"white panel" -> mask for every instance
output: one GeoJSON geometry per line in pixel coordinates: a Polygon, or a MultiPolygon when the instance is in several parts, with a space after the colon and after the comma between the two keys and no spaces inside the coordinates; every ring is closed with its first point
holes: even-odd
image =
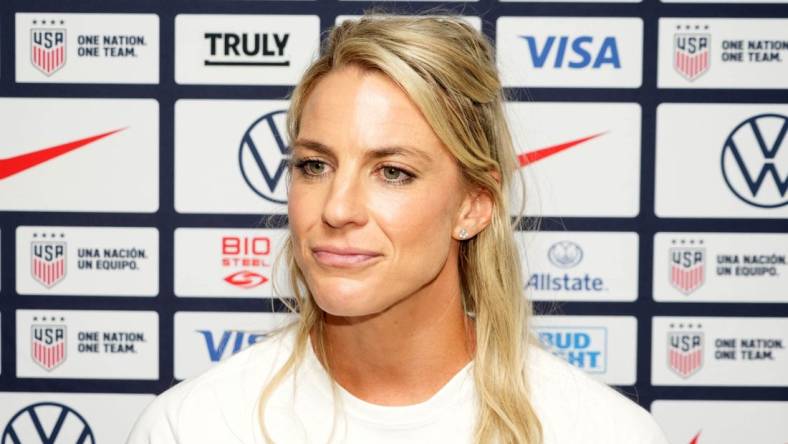
{"type": "Polygon", "coordinates": [[[632,301],[637,299],[638,283],[638,237],[636,233],[618,232],[569,232],[530,231],[515,233],[520,252],[526,295],[531,300],[596,301],[632,301]]]}
{"type": "Polygon", "coordinates": [[[16,286],[18,294],[49,295],[146,296],[156,296],[158,292],[158,229],[152,228],[100,227],[19,226],[16,232],[16,286]]]}
{"type": "Polygon", "coordinates": [[[788,254],[788,235],[765,233],[656,233],[654,240],[654,255],[653,288],[655,300],[669,302],[788,302],[788,266],[785,259],[788,254]]]}
{"type": "Polygon", "coordinates": [[[183,297],[219,297],[252,298],[283,296],[290,295],[287,283],[287,267],[284,261],[279,261],[277,273],[278,279],[274,279],[275,263],[280,254],[288,230],[255,229],[179,228],[175,232],[175,295],[183,297]],[[278,291],[283,293],[276,294],[273,287],[274,281],[278,291]]]}
{"type": "Polygon", "coordinates": [[[287,134],[285,123],[285,115],[288,105],[287,101],[237,100],[178,100],[175,106],[175,209],[182,213],[244,213],[257,214],[286,213],[287,186],[286,173],[288,159],[287,134]]]}
{"type": "Polygon", "coordinates": [[[700,317],[654,317],[652,327],[652,385],[692,386],[788,386],[788,356],[785,346],[788,335],[788,318],[700,317]]]}
{"type": "Polygon", "coordinates": [[[788,148],[788,139],[785,130],[788,126],[788,104],[676,104],[661,104],[657,109],[655,210],[658,217],[788,218],[788,148]]]}
{"type": "Polygon", "coordinates": [[[317,56],[320,29],[319,16],[313,15],[238,15],[178,14],[175,19],[175,81],[181,84],[294,85],[311,61],[317,56]]]}
{"type": "Polygon", "coordinates": [[[159,366],[158,313],[151,311],[29,310],[16,310],[16,373],[18,377],[27,378],[130,379],[157,380],[159,366]]]}
{"type": "Polygon", "coordinates": [[[642,81],[642,71],[643,21],[639,18],[527,17],[500,17],[497,22],[496,50],[498,63],[504,86],[517,87],[583,87],[638,88],[642,81]]]}
{"type": "Polygon", "coordinates": [[[533,320],[534,330],[538,335],[542,344],[551,352],[607,384],[624,385],[633,385],[636,380],[637,346],[637,318],[630,316],[536,316],[533,320]]]}
{"type": "Polygon", "coordinates": [[[659,88],[724,88],[783,89],[788,88],[788,19],[724,19],[702,18],[659,18],[659,51],[658,84],[659,88]]]}
{"type": "MultiPolygon", "coordinates": [[[[635,217],[639,212],[641,111],[638,104],[621,103],[508,102],[506,108],[525,186],[525,213],[529,215],[588,217],[635,217]]],[[[519,211],[521,190],[519,178],[515,176],[512,209],[513,213],[519,211]]]]}
{"type": "Polygon", "coordinates": [[[671,443],[692,443],[695,438],[695,443],[736,444],[751,442],[766,443],[781,443],[788,442],[788,411],[788,402],[748,401],[661,400],[652,402],[651,411],[671,443]]]}
{"type": "Polygon", "coordinates": [[[132,212],[152,213],[158,209],[159,187],[159,121],[158,102],[152,99],[58,99],[36,98],[0,98],[0,121],[15,123],[0,131],[0,145],[3,149],[0,165],[0,210],[25,211],[132,212]]]}
{"type": "MultiPolygon", "coordinates": [[[[86,393],[0,392],[0,423],[4,428],[4,440],[12,430],[21,443],[42,443],[46,442],[59,443],[121,443],[125,442],[134,423],[145,407],[153,400],[154,396],[148,394],[86,393]],[[57,420],[62,414],[63,422],[56,428],[57,420]],[[34,426],[35,421],[39,422],[41,430],[34,426]],[[78,441],[84,432],[84,441],[78,441]]],[[[6,442],[14,442],[10,437],[6,442]]]]}
{"type": "Polygon", "coordinates": [[[280,313],[206,312],[177,312],[174,317],[174,374],[177,379],[185,379],[203,372],[216,363],[264,339],[273,331],[295,320],[292,315],[280,313]]]}
{"type": "Polygon", "coordinates": [[[159,17],[154,14],[42,13],[16,13],[16,82],[74,83],[132,83],[159,84],[159,17]]]}

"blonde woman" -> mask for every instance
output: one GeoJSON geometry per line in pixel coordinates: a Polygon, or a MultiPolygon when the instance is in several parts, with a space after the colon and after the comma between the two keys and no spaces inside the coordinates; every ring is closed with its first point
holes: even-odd
{"type": "Polygon", "coordinates": [[[286,251],[298,305],[298,323],[160,395],[140,418],[130,437],[129,444],[262,443],[388,443],[661,444],[667,442],[649,414],[632,402],[534,345],[528,331],[529,305],[524,298],[506,191],[515,172],[514,150],[504,116],[501,86],[489,42],[459,18],[368,16],[336,26],[323,44],[320,57],[308,69],[292,94],[288,122],[292,153],[288,207],[290,236],[286,251]]]}

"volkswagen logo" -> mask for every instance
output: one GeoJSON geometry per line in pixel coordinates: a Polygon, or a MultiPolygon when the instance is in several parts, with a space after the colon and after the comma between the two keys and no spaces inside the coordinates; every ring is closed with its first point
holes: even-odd
{"type": "Polygon", "coordinates": [[[788,129],[788,117],[778,114],[760,114],[747,119],[734,128],[725,141],[721,157],[721,166],[723,177],[728,187],[737,198],[753,206],[764,208],[776,208],[788,204],[788,148],[785,149],[782,156],[778,156],[782,147],[786,144],[786,133],[788,129]]]}
{"type": "Polygon", "coordinates": [[[54,444],[95,444],[96,440],[90,427],[85,419],[76,411],[65,405],[52,402],[42,402],[27,406],[15,414],[10,420],[3,431],[1,444],[49,443],[54,444]]]}
{"type": "Polygon", "coordinates": [[[286,139],[285,123],[286,111],[278,110],[264,115],[251,124],[242,137],[238,153],[240,170],[246,183],[254,193],[271,202],[282,204],[287,204],[287,184],[286,176],[290,152],[286,139]]]}

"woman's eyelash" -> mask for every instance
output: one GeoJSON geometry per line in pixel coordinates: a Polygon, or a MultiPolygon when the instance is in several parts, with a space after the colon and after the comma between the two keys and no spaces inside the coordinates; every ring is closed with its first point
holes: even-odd
{"type": "Polygon", "coordinates": [[[310,167],[313,167],[317,165],[324,167],[327,166],[325,162],[319,159],[313,158],[304,158],[300,159],[296,159],[293,163],[293,167],[299,170],[303,174],[309,176],[316,176],[321,174],[310,170],[310,167]]]}
{"type": "Polygon", "coordinates": [[[386,182],[398,185],[403,185],[411,182],[416,178],[415,174],[403,168],[397,166],[389,165],[383,165],[378,169],[379,173],[386,182]],[[404,178],[389,178],[387,173],[391,173],[392,172],[398,173],[405,176],[404,178]]]}
{"type": "MultiPolygon", "coordinates": [[[[404,185],[410,183],[417,177],[415,173],[399,166],[389,165],[381,165],[376,169],[376,173],[381,179],[390,184],[397,185],[404,185]],[[392,172],[395,177],[392,177],[392,172]]],[[[297,169],[303,176],[313,178],[321,176],[325,173],[324,169],[328,167],[327,162],[318,158],[301,158],[299,159],[291,159],[291,164],[292,168],[297,169]],[[321,171],[315,171],[316,168],[321,169],[321,171]]]]}

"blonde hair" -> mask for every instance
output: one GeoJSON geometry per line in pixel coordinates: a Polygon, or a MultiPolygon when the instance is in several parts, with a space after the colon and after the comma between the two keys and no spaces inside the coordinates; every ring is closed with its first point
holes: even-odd
{"type": "MultiPolygon", "coordinates": [[[[459,264],[464,307],[475,319],[474,381],[478,397],[478,414],[474,439],[475,443],[538,444],[542,442],[541,425],[530,401],[525,355],[530,338],[527,323],[532,308],[523,296],[519,259],[513,236],[508,199],[509,185],[518,165],[503,108],[504,99],[491,44],[461,18],[445,16],[398,16],[373,14],[337,25],[323,42],[319,58],[309,67],[292,93],[288,115],[289,140],[295,140],[305,102],[318,81],[332,70],[352,65],[384,74],[401,87],[418,108],[439,138],[455,158],[467,182],[488,192],[496,204],[490,225],[473,238],[461,242],[459,264]]],[[[299,312],[295,346],[289,358],[263,390],[260,397],[260,424],[264,437],[271,442],[264,423],[264,407],[274,390],[303,359],[311,332],[315,333],[315,348],[324,363],[326,345],[323,336],[323,312],[316,304],[293,257],[292,243],[288,240],[284,253],[290,272],[290,283],[295,295],[295,311],[299,312]]]]}

